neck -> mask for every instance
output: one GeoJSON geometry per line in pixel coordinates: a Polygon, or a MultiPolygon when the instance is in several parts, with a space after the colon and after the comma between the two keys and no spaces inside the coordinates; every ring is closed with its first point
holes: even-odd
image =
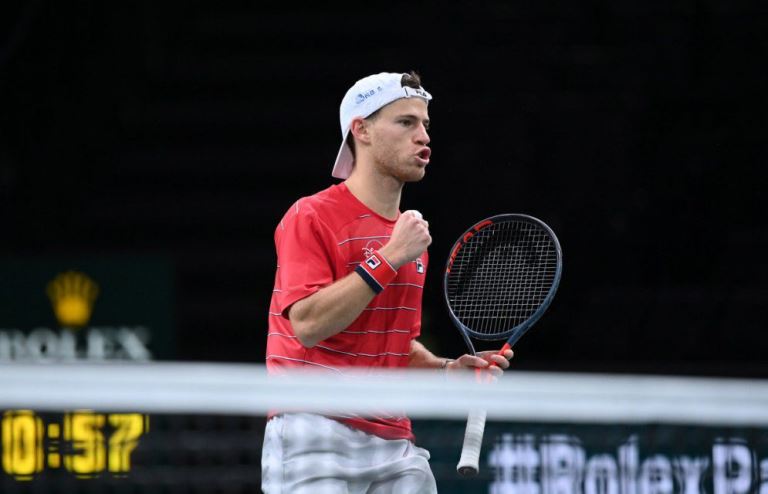
{"type": "Polygon", "coordinates": [[[355,168],[345,184],[353,195],[370,209],[381,216],[393,220],[398,216],[403,183],[391,176],[377,173],[373,167],[363,167],[356,164],[355,168]]]}

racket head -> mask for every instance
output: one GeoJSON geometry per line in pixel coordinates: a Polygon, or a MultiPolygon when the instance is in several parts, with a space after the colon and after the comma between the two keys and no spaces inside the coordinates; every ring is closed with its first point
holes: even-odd
{"type": "Polygon", "coordinates": [[[500,214],[480,221],[465,231],[454,244],[446,263],[443,282],[444,296],[449,315],[456,326],[467,335],[486,341],[507,339],[510,345],[514,344],[547,310],[558,288],[562,272],[562,252],[559,241],[550,227],[537,218],[522,214],[500,214]]]}

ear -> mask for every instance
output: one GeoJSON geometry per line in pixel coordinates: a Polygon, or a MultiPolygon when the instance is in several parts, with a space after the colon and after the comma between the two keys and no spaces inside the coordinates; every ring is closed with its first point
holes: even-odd
{"type": "Polygon", "coordinates": [[[356,140],[360,141],[364,143],[370,143],[370,135],[369,122],[364,119],[360,117],[357,117],[352,120],[350,127],[350,131],[356,140]]]}

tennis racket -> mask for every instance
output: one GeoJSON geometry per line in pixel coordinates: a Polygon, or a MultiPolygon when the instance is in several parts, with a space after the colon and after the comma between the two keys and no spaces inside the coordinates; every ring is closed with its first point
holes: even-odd
{"type": "MultiPolygon", "coordinates": [[[[450,317],[462,335],[472,355],[477,354],[470,337],[480,340],[507,340],[499,354],[511,348],[542,315],[551,303],[559,284],[562,270],[562,255],[559,242],[553,231],[543,222],[533,217],[519,214],[502,214],[480,221],[464,232],[451,249],[444,275],[444,295],[450,317]]],[[[476,475],[479,470],[479,459],[486,418],[486,410],[472,410],[469,415],[460,459],[456,470],[464,476],[476,475]]]]}

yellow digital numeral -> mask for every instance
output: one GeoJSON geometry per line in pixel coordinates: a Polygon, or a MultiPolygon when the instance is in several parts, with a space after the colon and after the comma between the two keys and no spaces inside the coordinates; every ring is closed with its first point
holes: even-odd
{"type": "Polygon", "coordinates": [[[64,418],[63,436],[65,441],[70,442],[74,451],[64,456],[64,464],[67,469],[80,477],[89,477],[105,469],[106,459],[106,450],[105,439],[102,431],[105,421],[104,414],[98,414],[88,411],[79,411],[66,414],[64,418]]]}
{"type": "Polygon", "coordinates": [[[2,459],[3,469],[9,474],[13,475],[19,480],[31,480],[34,474],[42,471],[44,464],[44,452],[43,443],[44,429],[42,420],[29,410],[20,410],[18,411],[5,411],[2,420],[2,459]]]}
{"type": "Polygon", "coordinates": [[[130,455],[138,445],[138,438],[148,430],[148,417],[141,414],[132,413],[130,414],[113,414],[109,415],[109,424],[115,429],[109,440],[109,454],[108,467],[110,472],[115,473],[125,473],[130,471],[131,465],[130,455]]]}

